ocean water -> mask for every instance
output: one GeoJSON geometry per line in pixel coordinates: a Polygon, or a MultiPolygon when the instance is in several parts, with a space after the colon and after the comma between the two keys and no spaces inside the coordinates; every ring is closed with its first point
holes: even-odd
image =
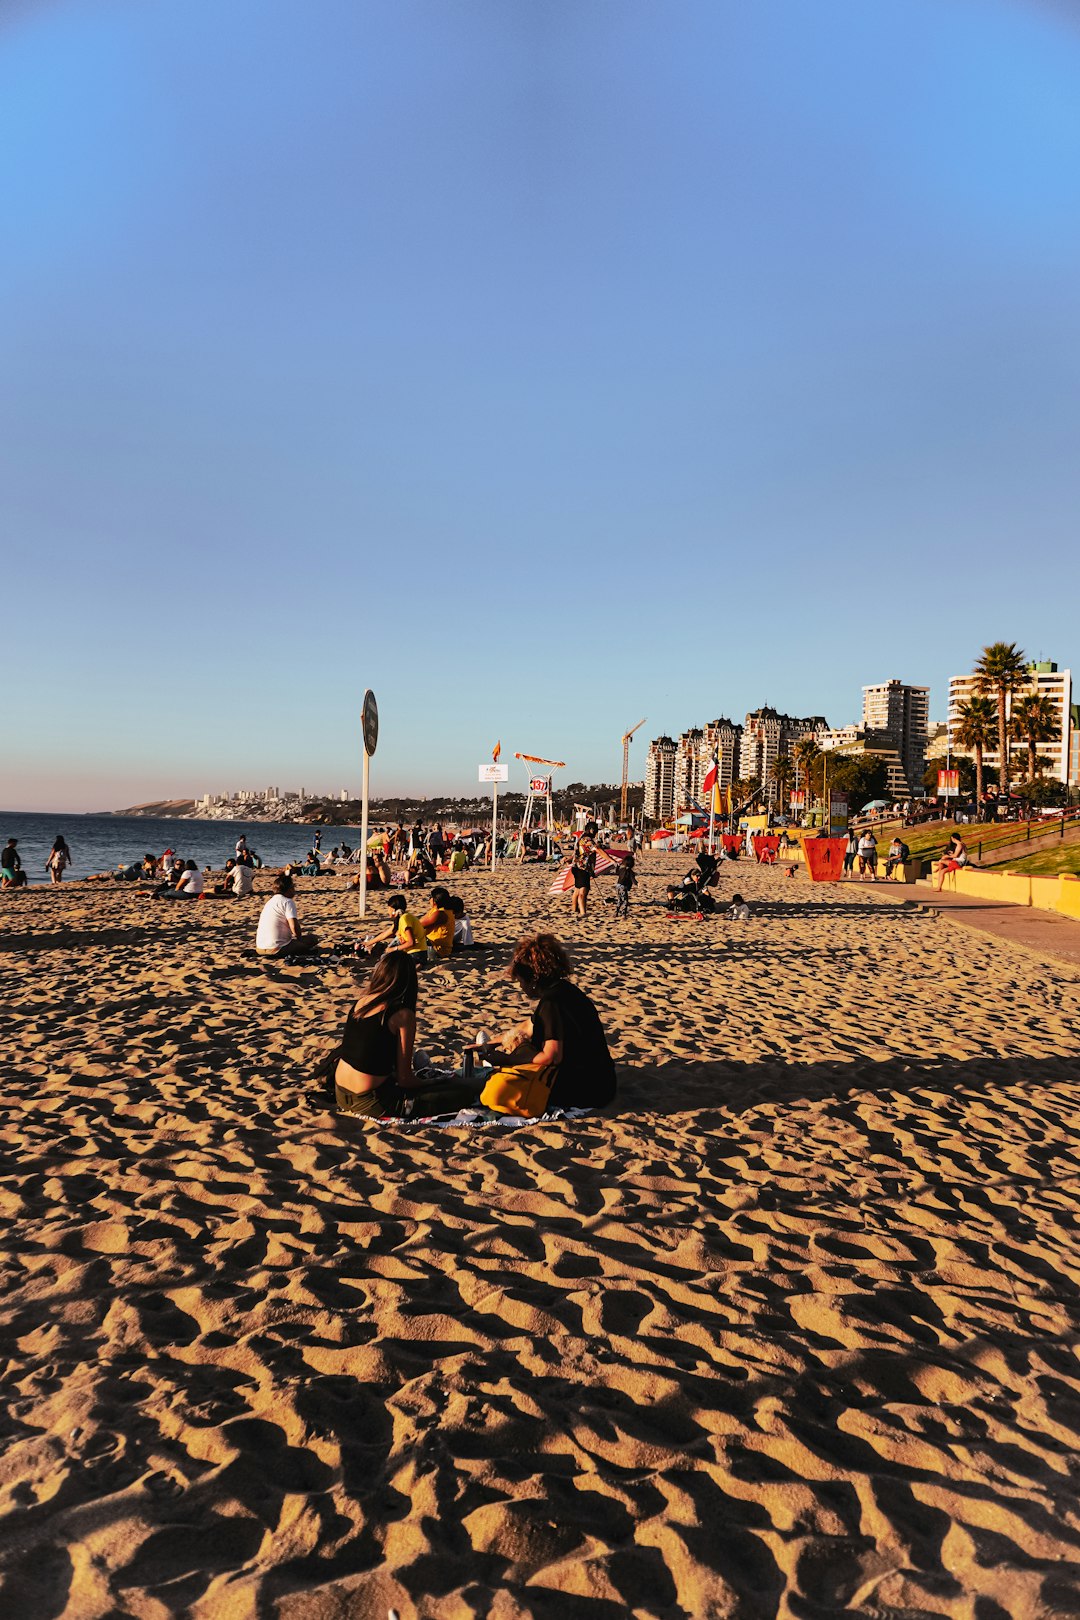
{"type": "MultiPolygon", "coordinates": [[[[98,815],[47,815],[23,812],[0,812],[0,844],[15,836],[22,862],[31,885],[50,881],[44,864],[58,832],[66,838],[74,863],[65,873],[64,881],[115,869],[117,865],[140,861],[146,852],[159,856],[170,845],[180,858],[195,860],[200,869],[208,864],[219,869],[233,852],[237,838],[244,833],[250,849],[258,854],[267,866],[278,866],[291,859],[301,859],[309,848],[316,828],[313,824],[217,821],[98,815]]],[[[360,828],[333,826],[322,829],[324,854],[342,840],[355,848],[360,842],[360,828]]]]}

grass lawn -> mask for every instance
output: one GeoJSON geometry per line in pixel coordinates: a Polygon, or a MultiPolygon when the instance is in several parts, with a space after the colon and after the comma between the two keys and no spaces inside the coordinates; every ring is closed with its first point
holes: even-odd
{"type": "Polygon", "coordinates": [[[1080,875],[1080,844],[1064,844],[1058,849],[1045,850],[1022,859],[1011,860],[1008,864],[1008,870],[1031,875],[1058,875],[1065,873],[1080,875]]]}

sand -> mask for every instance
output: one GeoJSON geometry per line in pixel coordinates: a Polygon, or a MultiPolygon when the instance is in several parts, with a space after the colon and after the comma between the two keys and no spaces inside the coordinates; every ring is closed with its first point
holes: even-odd
{"type": "MultiPolygon", "coordinates": [[[[251,943],[258,901],[157,907],[116,886],[72,885],[0,897],[4,1064],[0,1614],[7,1619],[343,1620],[356,1616],[444,1617],[959,1616],[987,1620],[1080,1613],[1080,1074],[1076,969],[993,943],[926,911],[741,866],[723,881],[761,904],[749,924],[671,922],[656,902],[678,858],[650,856],[627,924],[601,905],[575,926],[540,870],[459,879],[479,936],[499,947],[427,972],[420,995],[423,1044],[452,1058],[467,1031],[524,1009],[501,975],[512,939],[543,918],[571,943],[581,981],[601,1007],[621,1074],[612,1117],[505,1132],[402,1132],[325,1114],[307,1073],[343,1020],[352,982],[346,968],[267,968],[238,954],[251,943]]],[[[356,902],[329,878],[300,884],[303,915],[326,935],[349,937],[356,902]]]]}

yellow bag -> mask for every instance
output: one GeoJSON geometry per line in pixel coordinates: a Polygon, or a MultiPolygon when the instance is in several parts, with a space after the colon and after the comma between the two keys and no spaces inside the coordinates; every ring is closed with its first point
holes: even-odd
{"type": "Polygon", "coordinates": [[[481,1104],[497,1112],[529,1118],[537,1118],[546,1112],[550,1103],[550,1096],[558,1071],[558,1065],[539,1066],[528,1062],[500,1069],[491,1075],[485,1084],[480,1096],[481,1104]]]}

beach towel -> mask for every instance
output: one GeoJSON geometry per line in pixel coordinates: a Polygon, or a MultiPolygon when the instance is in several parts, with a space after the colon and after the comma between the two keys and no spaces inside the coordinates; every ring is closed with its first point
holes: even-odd
{"type": "Polygon", "coordinates": [[[349,1116],[365,1126],[382,1126],[398,1131],[414,1131],[428,1128],[462,1130],[472,1130],[496,1128],[511,1129],[555,1123],[574,1123],[580,1120],[601,1117],[596,1110],[574,1108],[566,1109],[557,1108],[535,1118],[495,1113],[480,1107],[468,1107],[454,1114],[406,1120],[360,1116],[349,1116]]]}

